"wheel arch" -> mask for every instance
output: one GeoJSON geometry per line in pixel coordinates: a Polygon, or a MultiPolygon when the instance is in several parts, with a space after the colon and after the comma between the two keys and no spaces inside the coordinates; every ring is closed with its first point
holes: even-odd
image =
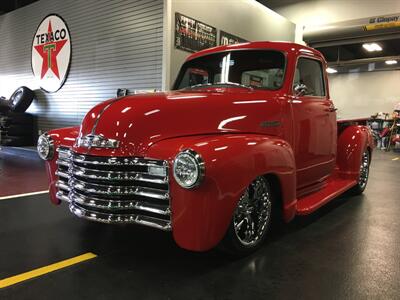
{"type": "Polygon", "coordinates": [[[223,237],[228,228],[241,194],[253,180],[259,176],[268,176],[274,184],[274,188],[279,195],[282,202],[283,220],[288,221],[294,217],[296,201],[296,184],[295,161],[291,146],[285,141],[277,137],[254,134],[230,134],[220,135],[207,135],[175,138],[158,142],[149,149],[147,156],[152,158],[168,160],[170,168],[170,186],[173,236],[178,245],[183,248],[196,251],[205,251],[217,245],[223,237]],[[206,165],[204,182],[196,189],[184,189],[177,184],[173,178],[172,169],[173,161],[177,153],[186,149],[192,149],[201,155],[206,165]]]}
{"type": "Polygon", "coordinates": [[[274,201],[276,201],[275,206],[273,203],[273,208],[275,209],[273,212],[274,216],[277,220],[275,221],[279,221],[284,220],[284,206],[282,196],[282,185],[280,180],[277,174],[273,173],[267,173],[262,176],[265,178],[271,183],[271,186],[272,192],[274,196],[274,201]]]}
{"type": "Polygon", "coordinates": [[[340,134],[338,138],[337,161],[337,165],[339,173],[342,177],[352,179],[357,179],[359,175],[359,169],[362,153],[366,150],[370,151],[369,152],[371,158],[374,146],[371,134],[369,128],[365,126],[359,125],[353,125],[348,127],[340,134]]]}

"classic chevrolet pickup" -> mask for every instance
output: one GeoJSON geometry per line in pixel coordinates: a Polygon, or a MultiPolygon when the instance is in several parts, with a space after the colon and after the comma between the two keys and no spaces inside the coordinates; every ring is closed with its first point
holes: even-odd
{"type": "Polygon", "coordinates": [[[50,199],[55,205],[65,201],[74,215],[90,220],[107,223],[135,223],[170,231],[178,246],[195,251],[204,251],[217,246],[237,254],[246,254],[258,248],[267,236],[272,224],[280,220],[288,222],[298,215],[309,214],[348,189],[359,195],[366,187],[373,144],[369,129],[353,120],[342,122],[336,120],[336,110],[330,98],[324,58],[317,50],[297,44],[280,42],[254,42],[208,49],[191,55],[182,67],[171,92],[127,96],[109,100],[96,106],[87,113],[80,127],[53,130],[41,136],[38,141],[38,153],[46,162],[50,183],[50,199]]]}

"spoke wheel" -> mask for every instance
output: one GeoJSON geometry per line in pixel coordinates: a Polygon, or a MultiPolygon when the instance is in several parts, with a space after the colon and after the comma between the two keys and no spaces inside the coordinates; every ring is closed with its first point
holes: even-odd
{"type": "Polygon", "coordinates": [[[369,166],[370,162],[369,153],[368,151],[365,151],[362,156],[360,168],[360,174],[358,184],[359,184],[361,188],[365,189],[365,188],[367,184],[369,173],[369,166]]]}
{"type": "Polygon", "coordinates": [[[352,194],[357,195],[362,194],[365,189],[366,188],[369,176],[370,156],[369,150],[365,150],[362,155],[361,159],[359,175],[358,181],[356,185],[351,190],[352,194]]]}
{"type": "Polygon", "coordinates": [[[265,238],[271,226],[272,217],[273,195],[270,183],[266,178],[260,176],[255,179],[246,189],[239,199],[238,203],[233,215],[230,227],[220,247],[223,251],[236,256],[242,256],[250,253],[257,249],[265,238]]]}

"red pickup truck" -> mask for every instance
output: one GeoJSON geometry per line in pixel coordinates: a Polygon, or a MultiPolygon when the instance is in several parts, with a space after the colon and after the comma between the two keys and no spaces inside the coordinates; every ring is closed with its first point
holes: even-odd
{"type": "Polygon", "coordinates": [[[191,55],[182,66],[172,91],[115,98],[97,105],[87,113],[80,127],[53,130],[41,136],[38,141],[38,152],[46,162],[50,183],[51,201],[56,204],[67,202],[73,215],[90,220],[107,223],[140,224],[172,232],[174,239],[179,246],[193,251],[204,251],[218,246],[237,254],[246,254],[258,248],[267,236],[273,222],[281,220],[288,222],[298,215],[309,214],[348,189],[357,194],[362,193],[367,183],[373,143],[369,129],[355,120],[337,121],[335,108],[330,98],[324,58],[317,50],[297,44],[280,42],[253,42],[209,49],[191,55]]]}

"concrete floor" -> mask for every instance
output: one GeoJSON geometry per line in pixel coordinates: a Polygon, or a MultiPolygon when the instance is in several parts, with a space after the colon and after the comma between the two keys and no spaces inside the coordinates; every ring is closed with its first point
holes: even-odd
{"type": "Polygon", "coordinates": [[[48,182],[43,161],[40,160],[35,149],[32,147],[27,148],[5,147],[0,147],[0,197],[16,194],[20,194],[34,192],[48,189],[48,182]]]}
{"type": "Polygon", "coordinates": [[[232,261],[215,252],[203,253],[191,253],[178,248],[174,243],[170,235],[153,229],[136,226],[112,226],[88,222],[71,216],[65,205],[58,207],[49,204],[48,194],[0,201],[0,279],[27,271],[88,252],[98,254],[97,258],[0,290],[0,299],[259,299],[350,299],[400,299],[400,159],[393,161],[399,154],[375,151],[368,186],[363,196],[353,197],[346,195],[334,200],[311,216],[298,218],[273,236],[258,252],[244,259],[232,261]]]}

